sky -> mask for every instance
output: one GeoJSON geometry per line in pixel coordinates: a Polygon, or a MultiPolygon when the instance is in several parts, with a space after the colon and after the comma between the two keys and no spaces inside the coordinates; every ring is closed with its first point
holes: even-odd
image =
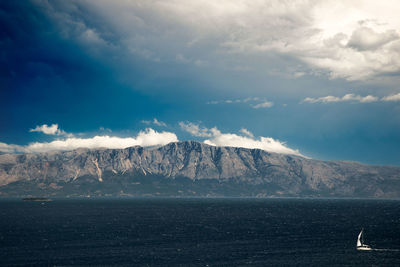
{"type": "Polygon", "coordinates": [[[101,147],[120,148],[137,145],[152,146],[187,140],[196,140],[210,145],[246,147],[325,160],[348,160],[372,164],[400,166],[400,8],[400,2],[393,0],[378,1],[370,0],[279,1],[247,0],[177,0],[63,1],[28,0],[24,1],[0,1],[0,151],[10,153],[31,153],[101,147]]]}

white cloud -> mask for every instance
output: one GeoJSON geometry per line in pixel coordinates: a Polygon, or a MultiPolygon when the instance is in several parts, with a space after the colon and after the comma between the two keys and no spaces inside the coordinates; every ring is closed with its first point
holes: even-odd
{"type": "Polygon", "coordinates": [[[267,101],[257,104],[251,106],[255,109],[264,108],[269,108],[273,106],[274,105],[273,102],[267,101]]]}
{"type": "Polygon", "coordinates": [[[369,95],[363,97],[359,95],[351,94],[347,94],[342,97],[330,96],[326,96],[317,98],[307,97],[300,102],[303,103],[323,103],[344,102],[355,102],[366,103],[382,101],[390,101],[395,102],[400,101],[400,93],[396,94],[395,94],[378,98],[377,96],[369,95]]]}
{"type": "Polygon", "coordinates": [[[379,33],[374,31],[372,28],[362,26],[355,30],[352,34],[347,44],[348,46],[353,47],[359,50],[374,50],[386,44],[399,38],[399,34],[394,30],[388,30],[384,32],[379,33]]]}
{"type": "MultiPolygon", "coordinates": [[[[120,149],[133,146],[148,146],[165,145],[171,142],[177,142],[178,139],[175,133],[167,132],[158,132],[148,127],[145,131],[141,131],[136,137],[121,137],[105,135],[88,138],[67,137],[62,139],[58,139],[50,142],[34,142],[25,146],[12,144],[8,144],[0,142],[0,152],[15,153],[19,152],[28,153],[37,153],[55,151],[68,151],[80,148],[87,148],[91,149],[100,148],[120,149]]],[[[216,127],[209,129],[190,122],[187,123],[181,122],[179,124],[182,129],[197,137],[202,137],[209,138],[203,143],[216,146],[226,146],[262,149],[271,152],[297,155],[302,156],[299,151],[287,147],[285,143],[281,142],[270,137],[263,137],[255,138],[253,134],[248,130],[243,127],[240,131],[243,135],[239,135],[231,133],[221,133],[216,127]]]]}
{"type": "Polygon", "coordinates": [[[269,152],[273,152],[285,154],[290,154],[294,155],[303,156],[298,150],[294,150],[286,146],[286,144],[270,137],[260,137],[257,139],[251,137],[241,136],[236,134],[228,133],[222,133],[216,128],[209,129],[212,133],[212,138],[204,141],[204,143],[215,146],[223,146],[240,147],[254,149],[261,149],[269,152]]]}
{"type": "Polygon", "coordinates": [[[199,137],[211,137],[212,135],[212,133],[208,129],[204,127],[200,127],[199,125],[189,122],[187,123],[183,122],[179,122],[181,129],[189,133],[194,136],[199,137]]]}
{"type": "Polygon", "coordinates": [[[164,145],[169,143],[178,141],[177,137],[174,133],[168,132],[158,132],[148,127],[145,131],[141,131],[136,137],[120,137],[104,135],[106,136],[96,136],[89,138],[80,138],[70,137],[49,142],[42,142],[44,143],[36,142],[24,146],[0,143],[0,151],[9,152],[25,152],[32,153],[54,151],[67,151],[79,148],[111,148],[120,149],[137,145],[145,147],[147,146],[164,145]]]}
{"type": "Polygon", "coordinates": [[[285,143],[281,142],[270,137],[259,137],[259,139],[254,138],[253,134],[246,129],[242,128],[240,132],[246,135],[244,136],[231,133],[222,133],[215,127],[210,129],[191,123],[184,123],[180,123],[182,129],[190,133],[194,136],[201,137],[209,137],[209,139],[204,140],[204,143],[215,146],[224,146],[239,147],[255,149],[261,149],[266,151],[279,153],[286,154],[291,154],[300,156],[304,156],[298,151],[287,147],[285,143]]]}
{"type": "Polygon", "coordinates": [[[378,101],[378,97],[370,95],[368,95],[364,97],[360,97],[359,101],[363,103],[375,102],[378,101]]]}
{"type": "Polygon", "coordinates": [[[241,131],[240,132],[244,134],[249,137],[254,138],[254,135],[248,130],[244,128],[243,128],[239,130],[241,131]]]}
{"type": "Polygon", "coordinates": [[[158,121],[157,118],[154,118],[152,121],[148,120],[142,120],[141,122],[147,125],[153,124],[157,126],[165,127],[167,126],[166,123],[162,122],[163,121],[158,121]]]}
{"type": "Polygon", "coordinates": [[[309,97],[305,98],[302,102],[313,103],[322,103],[343,102],[351,102],[349,101],[356,102],[367,103],[371,102],[375,102],[379,101],[379,98],[375,96],[369,95],[363,97],[359,95],[349,94],[347,94],[342,97],[328,96],[316,98],[309,97]]]}
{"type": "Polygon", "coordinates": [[[268,102],[265,98],[255,97],[247,97],[249,98],[239,99],[235,99],[233,100],[229,99],[217,101],[210,101],[205,104],[210,104],[214,105],[219,104],[233,104],[246,103],[251,107],[255,109],[264,108],[269,108],[273,106],[274,104],[273,102],[269,101],[268,102]]]}
{"type": "Polygon", "coordinates": [[[7,144],[2,142],[0,142],[0,150],[1,152],[10,153],[21,152],[25,152],[25,147],[18,145],[11,144],[7,144]]]}
{"type": "Polygon", "coordinates": [[[65,135],[66,133],[66,132],[58,128],[58,124],[53,124],[50,126],[46,125],[48,124],[44,124],[40,126],[37,126],[33,129],[28,130],[31,132],[41,132],[47,135],[65,135]]]}
{"type": "Polygon", "coordinates": [[[400,101],[400,93],[399,93],[397,94],[396,94],[388,96],[382,98],[383,101],[400,101]]]}

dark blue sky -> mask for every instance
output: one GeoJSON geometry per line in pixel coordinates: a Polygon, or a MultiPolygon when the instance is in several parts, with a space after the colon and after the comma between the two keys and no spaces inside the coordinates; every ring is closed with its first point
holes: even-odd
{"type": "MultiPolygon", "coordinates": [[[[343,23],[335,24],[327,10],[334,1],[325,1],[315,4],[294,1],[290,4],[273,1],[254,3],[227,1],[216,3],[212,1],[187,2],[183,1],[137,1],[128,2],[84,1],[0,1],[0,148],[4,151],[36,151],[28,146],[33,143],[44,143],[40,151],[47,151],[46,145],[55,140],[64,141],[71,139],[88,140],[96,136],[106,136],[137,139],[140,131],[151,128],[158,132],[173,133],[180,140],[193,139],[219,145],[233,145],[262,148],[283,153],[286,148],[313,158],[333,160],[352,160],[375,164],[400,165],[400,91],[399,85],[400,62],[399,19],[388,14],[399,6],[361,6],[356,16],[355,7],[343,1],[334,7],[343,9],[343,23]],[[49,125],[57,124],[59,131],[45,132],[44,124],[49,125]]],[[[168,142],[160,135],[161,140],[138,143],[144,145],[168,142]]]]}

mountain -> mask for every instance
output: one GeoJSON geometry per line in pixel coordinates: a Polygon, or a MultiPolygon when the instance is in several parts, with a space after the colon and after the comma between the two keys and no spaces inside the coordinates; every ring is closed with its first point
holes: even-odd
{"type": "Polygon", "coordinates": [[[216,147],[193,141],[169,143],[163,147],[147,148],[137,146],[124,149],[79,149],[68,152],[56,152],[36,154],[0,154],[0,197],[59,196],[67,197],[78,196],[228,196],[271,197],[287,196],[294,197],[349,197],[400,198],[400,167],[366,165],[355,162],[333,161],[321,161],[297,156],[266,152],[262,150],[231,147],[216,147]]]}

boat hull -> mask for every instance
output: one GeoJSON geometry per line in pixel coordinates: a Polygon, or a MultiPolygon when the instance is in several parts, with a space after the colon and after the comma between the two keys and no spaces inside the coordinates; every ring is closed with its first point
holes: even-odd
{"type": "Polygon", "coordinates": [[[364,246],[362,247],[357,247],[357,250],[364,251],[368,251],[373,250],[369,247],[364,246]]]}

